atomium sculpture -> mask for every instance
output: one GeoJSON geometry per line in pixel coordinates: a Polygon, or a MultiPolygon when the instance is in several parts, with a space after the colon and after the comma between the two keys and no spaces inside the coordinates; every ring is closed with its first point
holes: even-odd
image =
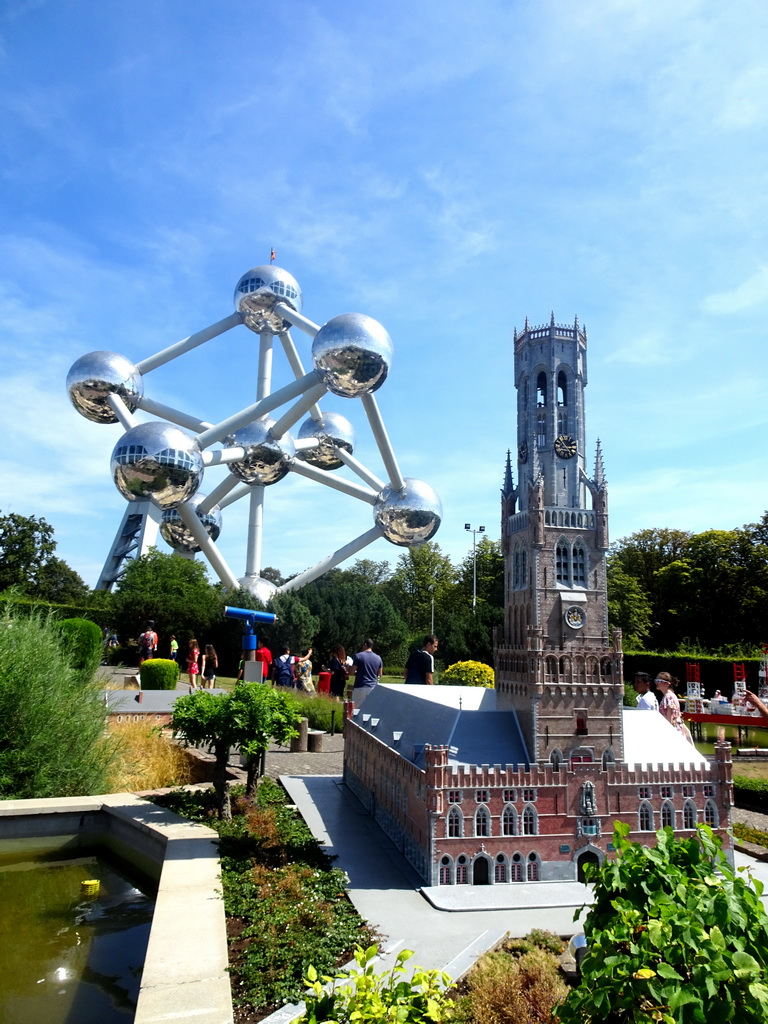
{"type": "Polygon", "coordinates": [[[265,603],[276,593],[300,588],[382,536],[395,545],[409,547],[432,539],[442,519],[441,500],[427,483],[402,476],[374,396],[388,376],[394,346],[383,325],[362,313],[341,314],[320,327],[302,315],[302,291],[290,273],[272,264],[253,268],[242,276],[235,287],[235,313],[136,364],[121,355],[106,351],[91,352],[77,360],[68,373],[67,388],[72,403],[83,416],[96,423],[120,423],[126,431],[112,452],[111,471],[116,486],[129,504],[99,580],[98,589],[109,589],[119,576],[126,558],[146,552],[158,530],[177,554],[190,558],[201,551],[225,587],[245,586],[265,603]],[[260,577],[265,490],[293,472],[371,505],[374,526],[280,588],[260,577]],[[256,402],[214,426],[145,397],[144,378],[153,370],[241,324],[260,336],[256,402]],[[388,477],[386,483],[354,457],[355,433],[345,416],[321,410],[318,403],[327,393],[361,402],[388,477]],[[222,509],[245,497],[250,501],[245,572],[238,580],[215,546],[222,527],[222,509]],[[271,393],[274,338],[279,340],[295,381],[271,393]],[[306,373],[290,332],[292,326],[311,336],[313,369],[306,373]],[[228,467],[227,475],[206,495],[200,490],[204,475],[219,466],[228,467]],[[335,473],[345,466],[361,481],[347,479],[335,473]],[[134,418],[137,409],[155,418],[144,423],[134,418]],[[289,432],[299,422],[296,435],[289,432]]]}

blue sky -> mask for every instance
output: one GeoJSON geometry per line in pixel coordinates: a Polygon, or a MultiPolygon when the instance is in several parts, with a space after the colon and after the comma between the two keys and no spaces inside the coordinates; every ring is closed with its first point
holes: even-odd
{"type": "MultiPolygon", "coordinates": [[[[757,520],[768,506],[766,325],[768,321],[767,183],[768,7],[759,0],[722,5],[696,0],[561,0],[283,1],[278,4],[165,0],[137,3],[84,0],[6,0],[0,7],[0,329],[2,365],[0,509],[46,518],[55,528],[59,554],[93,586],[126,505],[109,478],[109,456],[123,429],[86,422],[70,405],[63,386],[69,366],[86,351],[109,348],[136,361],[231,313],[233,287],[245,269],[268,261],[270,249],[302,285],[305,315],[319,323],[343,312],[365,312],[384,323],[396,345],[391,374],[377,398],[404,475],[425,479],[443,498],[444,522],[435,539],[456,562],[472,547],[465,521],[499,535],[499,494],[506,450],[515,445],[512,333],[515,325],[581,319],[588,331],[587,470],[599,436],[604,450],[613,540],[647,527],[729,528],[757,520]]],[[[267,490],[263,564],[298,572],[371,527],[368,506],[293,476],[267,490]]],[[[255,392],[257,337],[242,326],[146,377],[147,395],[213,422],[252,402],[255,392]]],[[[244,569],[246,511],[242,503],[226,511],[220,549],[237,575],[244,569]]],[[[322,406],[347,416],[358,429],[358,457],[382,474],[359,403],[331,397],[322,406]]],[[[381,539],[362,554],[395,561],[401,551],[381,539]]],[[[275,387],[289,379],[286,365],[275,356],[275,387]]],[[[306,366],[310,365],[308,338],[293,332],[306,366]]]]}

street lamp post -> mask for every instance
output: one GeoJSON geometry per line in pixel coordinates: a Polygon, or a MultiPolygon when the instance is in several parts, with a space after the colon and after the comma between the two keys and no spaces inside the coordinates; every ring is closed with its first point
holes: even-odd
{"type": "Polygon", "coordinates": [[[476,612],[476,600],[477,594],[476,571],[476,534],[485,532],[485,527],[482,525],[475,529],[469,523],[465,523],[465,530],[473,533],[473,589],[472,610],[474,615],[476,612]]]}

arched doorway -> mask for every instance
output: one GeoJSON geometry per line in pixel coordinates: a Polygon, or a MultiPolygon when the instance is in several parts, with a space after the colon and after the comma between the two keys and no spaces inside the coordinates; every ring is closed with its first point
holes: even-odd
{"type": "Polygon", "coordinates": [[[486,885],[490,884],[489,875],[489,862],[488,858],[481,856],[474,861],[473,868],[473,885],[486,885]]]}
{"type": "Polygon", "coordinates": [[[584,867],[587,864],[593,864],[598,867],[600,862],[597,854],[590,851],[586,851],[578,857],[577,866],[577,877],[579,882],[585,882],[584,867]]]}

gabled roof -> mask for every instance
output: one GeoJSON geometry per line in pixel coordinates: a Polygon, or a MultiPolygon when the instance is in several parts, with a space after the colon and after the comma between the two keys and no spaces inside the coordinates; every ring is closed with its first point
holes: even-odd
{"type": "Polygon", "coordinates": [[[515,713],[510,711],[496,711],[496,691],[476,687],[379,684],[366,699],[354,719],[358,725],[420,767],[424,766],[423,748],[426,744],[447,746],[449,750],[448,763],[454,765],[519,765],[527,769],[530,760],[515,713]]]}
{"type": "MultiPolygon", "coordinates": [[[[181,690],[130,690],[105,690],[100,693],[107,707],[109,714],[151,714],[172,713],[177,697],[187,695],[181,690]]],[[[215,689],[209,692],[222,693],[226,691],[219,689],[215,689]]]]}
{"type": "Polygon", "coordinates": [[[690,765],[706,767],[710,764],[708,758],[698,750],[658,712],[631,708],[622,708],[624,742],[624,762],[631,766],[690,765]]]}

